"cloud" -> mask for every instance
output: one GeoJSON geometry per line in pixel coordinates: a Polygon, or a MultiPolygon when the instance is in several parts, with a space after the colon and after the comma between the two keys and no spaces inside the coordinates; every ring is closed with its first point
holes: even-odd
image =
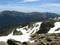
{"type": "Polygon", "coordinates": [[[12,12],[12,10],[24,12],[30,12],[38,10],[37,9],[33,7],[27,6],[23,6],[11,5],[0,5],[0,11],[9,10],[11,10],[12,12]]]}
{"type": "Polygon", "coordinates": [[[49,3],[45,5],[51,6],[60,7],[60,3],[49,3]]]}
{"type": "Polygon", "coordinates": [[[24,0],[24,2],[35,2],[40,0],[24,0]]]}
{"type": "Polygon", "coordinates": [[[44,7],[45,8],[46,7],[50,7],[48,8],[53,7],[55,8],[58,7],[60,8],[60,3],[45,3],[37,6],[44,7]]]}
{"type": "Polygon", "coordinates": [[[41,8],[41,11],[46,12],[50,12],[59,13],[60,15],[60,3],[46,3],[38,6],[39,8],[38,7],[39,11],[41,8]]]}
{"type": "Polygon", "coordinates": [[[45,4],[37,5],[33,5],[35,6],[29,5],[30,6],[26,5],[0,5],[0,11],[7,10],[12,10],[24,12],[34,12],[32,11],[41,12],[50,12],[59,13],[60,15],[60,3],[43,3],[45,4]]]}

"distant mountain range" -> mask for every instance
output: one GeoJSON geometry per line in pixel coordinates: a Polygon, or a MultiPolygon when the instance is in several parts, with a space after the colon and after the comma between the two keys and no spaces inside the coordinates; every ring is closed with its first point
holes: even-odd
{"type": "Polygon", "coordinates": [[[4,11],[0,12],[0,44],[7,45],[28,45],[28,42],[29,44],[30,45],[29,41],[30,42],[34,42],[32,43],[31,44],[34,45],[32,44],[36,45],[34,44],[41,45],[45,45],[48,44],[46,45],[52,44],[50,45],[54,45],[54,42],[53,42],[55,39],[56,43],[58,40],[58,43],[55,44],[58,44],[59,43],[60,35],[60,15],[59,15],[55,13],[44,12],[44,13],[37,12],[33,12],[27,13],[15,11],[4,11]],[[49,42],[49,43],[50,44],[46,43],[49,42]],[[3,43],[6,42],[8,43],[3,43]],[[46,41],[47,41],[47,42],[44,42],[46,41]],[[53,43],[51,43],[52,41],[53,43]]]}
{"type": "Polygon", "coordinates": [[[0,12],[0,28],[5,26],[14,25],[19,23],[23,23],[34,22],[38,22],[44,20],[48,20],[50,18],[60,17],[60,15],[59,15],[55,13],[44,12],[44,13],[37,12],[33,12],[27,13],[15,11],[4,11],[0,12]]]}

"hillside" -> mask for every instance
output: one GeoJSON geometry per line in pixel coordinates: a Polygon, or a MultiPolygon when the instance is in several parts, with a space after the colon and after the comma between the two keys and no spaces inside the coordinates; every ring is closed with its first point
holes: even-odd
{"type": "Polygon", "coordinates": [[[48,20],[50,18],[60,17],[60,15],[59,15],[55,13],[44,12],[44,13],[37,12],[33,12],[27,13],[15,11],[4,11],[0,12],[0,28],[3,27],[9,26],[17,24],[22,23],[34,22],[38,22],[44,20],[48,20]]]}
{"type": "Polygon", "coordinates": [[[53,45],[57,44],[58,45],[60,43],[59,39],[60,41],[60,18],[59,17],[57,18],[56,16],[56,18],[43,21],[39,22],[35,22],[25,23],[27,24],[22,23],[10,26],[2,28],[1,27],[0,36],[0,44],[3,45],[1,44],[6,45],[36,45],[34,44],[39,45],[50,45],[48,44],[53,45]]]}
{"type": "MultiPolygon", "coordinates": [[[[26,44],[24,45],[28,44],[26,45],[32,45],[30,44],[35,45],[36,43],[36,45],[40,44],[38,45],[43,45],[44,44],[45,45],[50,44],[51,45],[51,44],[55,45],[57,42],[57,45],[60,43],[59,39],[60,41],[60,28],[59,24],[60,26],[60,21],[58,20],[56,20],[52,19],[54,20],[50,20],[39,22],[30,23],[28,24],[23,26],[23,25],[16,26],[16,27],[12,29],[14,30],[9,31],[11,32],[6,34],[8,35],[2,36],[4,35],[0,36],[0,42],[1,44],[5,44],[4,43],[4,41],[6,45],[8,44],[9,45],[21,45],[26,44]],[[2,40],[3,42],[1,42],[2,40]]],[[[7,33],[2,33],[5,34],[7,33]]],[[[9,32],[8,30],[7,32],[9,32]]],[[[8,29],[9,29],[9,28],[8,27],[8,29]]]]}
{"type": "Polygon", "coordinates": [[[8,27],[0,28],[2,30],[0,31],[0,36],[6,36],[9,35],[13,31],[13,35],[22,35],[22,34],[25,34],[26,32],[24,32],[24,31],[28,31],[27,33],[32,30],[32,34],[33,32],[35,33],[36,32],[37,34],[44,34],[44,33],[60,33],[59,29],[60,29],[60,26],[59,26],[60,24],[59,22],[60,22],[60,19],[58,20],[51,19],[46,21],[42,21],[42,22],[30,22],[31,23],[23,24],[22,22],[21,24],[16,24],[16,25],[8,26],[8,27]],[[18,28],[20,31],[17,31],[18,28]],[[24,32],[24,33],[22,33],[22,32],[24,32]],[[56,32],[55,32],[56,29],[56,32]],[[40,25],[42,25],[40,26],[40,25]],[[23,31],[23,30],[25,30],[23,31]],[[40,24],[41,23],[41,24],[40,24]],[[54,27],[54,28],[53,27],[54,27]],[[22,31],[22,32],[21,31],[22,31]]]}

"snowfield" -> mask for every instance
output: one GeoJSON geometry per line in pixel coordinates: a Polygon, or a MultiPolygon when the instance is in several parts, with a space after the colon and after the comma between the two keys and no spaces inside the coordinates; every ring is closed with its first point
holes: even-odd
{"type": "Polygon", "coordinates": [[[28,28],[28,26],[24,27],[19,29],[20,28],[15,29],[18,31],[20,31],[24,34],[22,35],[13,35],[13,30],[12,33],[7,36],[2,36],[0,37],[0,41],[4,41],[5,42],[9,39],[13,39],[17,41],[23,42],[28,41],[32,43],[34,41],[30,41],[29,39],[31,34],[37,33],[35,32],[38,31],[40,26],[41,26],[41,23],[43,22],[38,22],[34,24],[33,25],[33,29],[32,27],[28,28]],[[25,28],[29,29],[27,30],[23,28],[25,28]]]}
{"type": "Polygon", "coordinates": [[[60,28],[60,23],[60,22],[56,22],[54,25],[56,26],[52,28],[47,32],[50,33],[60,33],[60,29],[58,31],[54,31],[59,28],[60,28]]]}
{"type": "MultiPolygon", "coordinates": [[[[0,41],[3,41],[6,42],[8,39],[13,39],[17,41],[20,41],[20,42],[25,42],[25,41],[28,41],[32,43],[34,42],[34,40],[32,41],[28,39],[31,38],[30,35],[36,33],[37,31],[39,31],[40,26],[41,26],[42,22],[37,22],[37,23],[33,24],[33,28],[32,27],[28,28],[28,25],[22,28],[18,28],[16,29],[17,31],[21,31],[23,33],[23,35],[13,35],[13,31],[11,32],[11,34],[9,34],[8,36],[2,36],[0,37],[0,41]],[[25,28],[27,28],[25,29],[25,28]],[[26,29],[28,29],[26,30],[26,29]]],[[[60,29],[58,31],[55,31],[56,29],[60,28],[60,22],[55,22],[54,26],[55,25],[55,27],[54,27],[49,30],[48,33],[60,33],[60,29]]]]}

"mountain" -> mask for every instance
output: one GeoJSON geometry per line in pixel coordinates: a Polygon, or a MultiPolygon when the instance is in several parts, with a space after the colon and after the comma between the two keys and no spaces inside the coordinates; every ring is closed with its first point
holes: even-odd
{"type": "Polygon", "coordinates": [[[34,22],[38,22],[44,20],[48,20],[50,18],[60,17],[60,15],[59,15],[55,13],[44,12],[44,13],[37,12],[33,12],[27,13],[15,11],[3,11],[1,12],[0,13],[0,28],[4,27],[8,26],[6,27],[13,25],[15,25],[21,23],[25,23],[34,22]]]}
{"type": "Polygon", "coordinates": [[[60,15],[59,15],[55,13],[43,12],[45,13],[36,12],[32,12],[28,13],[13,11],[4,11],[0,12],[0,44],[3,45],[1,44],[6,45],[51,45],[49,44],[53,45],[58,44],[56,45],[60,44],[60,40],[59,42],[60,38],[60,15]]]}
{"type": "MultiPolygon", "coordinates": [[[[60,17],[60,15],[57,14],[56,13],[49,13],[49,12],[40,13],[40,12],[30,12],[30,13],[18,12],[18,11],[2,11],[2,12],[0,12],[0,36],[2,36],[2,35],[7,35],[10,34],[12,30],[16,30],[16,28],[20,28],[20,25],[22,25],[22,27],[29,25],[29,28],[33,24],[37,22],[40,22],[40,21],[46,21],[50,19],[53,19],[56,20],[57,17],[60,17]]],[[[49,23],[47,24],[47,22],[46,22],[42,24],[42,27],[41,28],[43,27],[43,25],[45,25],[45,23],[47,24],[47,27],[44,27],[44,28],[47,28],[48,27],[49,29],[46,29],[48,31],[50,29],[49,23]],[[49,26],[49,27],[48,26],[49,26]]],[[[38,33],[42,33],[42,30],[44,30],[44,29],[41,29],[38,33]]],[[[53,24],[52,22],[50,22],[52,26],[53,24]]],[[[17,33],[22,34],[21,32],[20,33],[18,32],[17,33]]],[[[46,33],[45,31],[44,33],[46,33]]],[[[16,34],[15,32],[14,34],[16,34]]],[[[15,31],[16,32],[16,31],[15,31]]]]}
{"type": "MultiPolygon", "coordinates": [[[[29,41],[29,42],[32,41],[30,40],[31,37],[30,36],[35,34],[38,34],[37,37],[39,34],[53,34],[55,36],[55,34],[52,33],[60,33],[60,21],[50,20],[44,22],[36,22],[31,24],[31,26],[28,25],[23,27],[20,26],[20,28],[17,27],[16,29],[11,31],[7,36],[2,36],[0,37],[0,41],[4,41],[4,42],[7,42],[7,40],[9,40],[9,39],[13,39],[20,42],[26,42],[26,41],[29,41]],[[21,34],[21,33],[23,33],[21,34]],[[18,34],[18,35],[17,34],[18,34]]],[[[44,38],[44,36],[40,38],[44,38]]],[[[34,38],[33,40],[37,38],[34,38]]],[[[48,35],[45,35],[48,36],[48,35]]],[[[34,36],[31,36],[34,37],[34,36]]],[[[50,37],[53,38],[53,37],[50,37]]],[[[51,36],[53,36],[51,35],[51,36]]],[[[38,38],[39,39],[39,38],[38,38]]],[[[55,39],[56,39],[56,38],[55,39]]],[[[60,38],[59,38],[60,39],[60,38]]]]}
{"type": "Polygon", "coordinates": [[[49,19],[49,20],[38,22],[32,22],[25,24],[23,24],[23,23],[10,26],[6,27],[0,28],[0,36],[5,36],[9,35],[13,30],[13,35],[22,35],[26,33],[30,33],[29,32],[32,34],[36,33],[39,34],[52,33],[60,33],[60,25],[59,27],[60,23],[60,18],[59,20],[55,19],[57,20],[53,19],[49,19]],[[17,30],[18,30],[18,31],[17,32],[17,30]]]}

